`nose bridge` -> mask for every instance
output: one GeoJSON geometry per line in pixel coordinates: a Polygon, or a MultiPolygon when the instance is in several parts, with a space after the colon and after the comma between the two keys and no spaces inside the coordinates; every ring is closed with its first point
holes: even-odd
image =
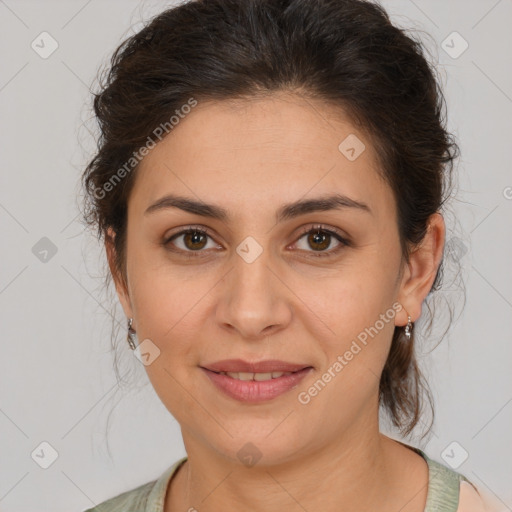
{"type": "Polygon", "coordinates": [[[270,252],[253,239],[246,239],[237,247],[236,252],[233,256],[233,267],[224,280],[224,286],[217,310],[217,321],[238,331],[239,335],[249,338],[255,338],[268,335],[272,326],[272,332],[286,325],[291,318],[290,307],[286,298],[285,288],[273,273],[270,252]]]}

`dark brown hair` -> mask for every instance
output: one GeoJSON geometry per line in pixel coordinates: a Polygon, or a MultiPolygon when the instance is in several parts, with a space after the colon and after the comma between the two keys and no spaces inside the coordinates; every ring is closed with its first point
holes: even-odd
{"type": "MultiPolygon", "coordinates": [[[[410,252],[425,237],[428,218],[443,206],[451,188],[453,163],[459,152],[453,136],[445,130],[445,103],[433,66],[427,62],[422,44],[391,23],[386,11],[375,3],[357,0],[193,0],[166,10],[148,22],[142,30],[125,40],[115,51],[101,79],[101,89],[94,97],[94,109],[100,128],[98,151],[87,167],[82,178],[86,194],[84,217],[87,226],[96,226],[100,239],[110,227],[116,236],[109,240],[115,249],[117,272],[126,283],[125,246],[128,200],[137,171],[136,153],[171,116],[191,101],[249,99],[279,91],[288,91],[341,107],[369,137],[380,159],[380,172],[393,191],[397,206],[397,219],[403,256],[407,262],[410,252]]],[[[409,434],[420,419],[424,394],[433,411],[431,393],[417,365],[414,346],[415,328],[410,342],[405,341],[403,328],[396,326],[389,355],[380,380],[380,403],[403,434],[409,434]]],[[[441,264],[431,291],[439,289],[442,272],[441,264]]]]}

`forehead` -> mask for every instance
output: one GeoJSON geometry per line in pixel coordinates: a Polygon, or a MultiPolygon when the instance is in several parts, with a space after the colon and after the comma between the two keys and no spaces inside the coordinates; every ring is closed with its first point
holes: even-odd
{"type": "Polygon", "coordinates": [[[380,178],[375,150],[367,136],[355,127],[340,108],[290,94],[276,94],[262,99],[200,102],[174,126],[171,132],[146,155],[137,169],[137,176],[130,200],[130,209],[141,211],[167,193],[185,195],[211,203],[221,203],[226,210],[234,212],[247,211],[252,206],[261,209],[295,201],[303,197],[324,195],[336,192],[371,205],[371,209],[385,216],[393,214],[394,207],[391,189],[380,178]]]}

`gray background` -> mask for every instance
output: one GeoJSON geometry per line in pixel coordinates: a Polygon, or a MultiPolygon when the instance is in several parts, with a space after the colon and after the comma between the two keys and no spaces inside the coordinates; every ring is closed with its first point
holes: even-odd
{"type": "MultiPolygon", "coordinates": [[[[110,345],[111,324],[120,326],[119,339],[124,345],[124,319],[121,309],[101,286],[104,261],[101,245],[81,225],[78,218],[78,178],[93,148],[89,89],[98,69],[122,39],[138,29],[142,20],[164,9],[168,2],[103,1],[44,1],[0,0],[1,65],[0,70],[1,146],[0,221],[1,230],[0,303],[2,338],[0,365],[0,510],[5,511],[79,511],[157,477],[174,461],[185,454],[178,425],[153,392],[143,368],[125,345],[118,348],[125,386],[118,388],[110,345]],[[43,51],[40,34],[46,30],[59,45],[55,52],[45,59],[30,46],[34,40],[43,51]],[[39,465],[51,462],[51,448],[41,442],[49,443],[59,456],[46,470],[39,465]]],[[[466,451],[469,458],[456,469],[500,498],[506,511],[512,508],[512,383],[510,367],[512,352],[512,244],[510,234],[512,215],[512,178],[509,149],[512,126],[512,74],[510,69],[512,4],[510,0],[449,1],[392,0],[383,2],[397,24],[431,34],[425,41],[438,65],[449,105],[449,128],[457,135],[461,149],[458,196],[447,219],[449,248],[447,275],[461,263],[468,303],[440,345],[425,341],[422,359],[436,399],[436,422],[430,440],[415,442],[433,458],[446,463],[446,454],[460,461],[466,451]],[[463,43],[453,32],[457,31],[470,46],[459,56],[463,43]]],[[[448,283],[440,296],[462,307],[462,296],[448,283]]],[[[51,40],[45,38],[45,51],[51,48],[51,40]]]]}

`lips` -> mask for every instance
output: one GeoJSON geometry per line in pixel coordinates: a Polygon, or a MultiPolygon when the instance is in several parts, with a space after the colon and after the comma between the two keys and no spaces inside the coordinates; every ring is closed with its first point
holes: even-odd
{"type": "Polygon", "coordinates": [[[311,368],[311,365],[298,363],[292,363],[279,360],[268,360],[257,362],[250,362],[239,359],[229,359],[206,364],[201,366],[203,368],[218,373],[222,372],[239,373],[261,373],[284,372],[297,372],[306,368],[311,368]]]}
{"type": "MultiPolygon", "coordinates": [[[[287,393],[298,386],[307,375],[314,371],[312,367],[308,367],[298,371],[284,374],[275,378],[270,378],[271,373],[244,374],[247,376],[259,377],[263,380],[249,380],[231,377],[230,375],[223,373],[218,373],[201,367],[201,370],[213,385],[225,396],[246,404],[259,404],[267,402],[287,393]]],[[[243,373],[237,374],[229,373],[242,377],[243,373]]]]}

